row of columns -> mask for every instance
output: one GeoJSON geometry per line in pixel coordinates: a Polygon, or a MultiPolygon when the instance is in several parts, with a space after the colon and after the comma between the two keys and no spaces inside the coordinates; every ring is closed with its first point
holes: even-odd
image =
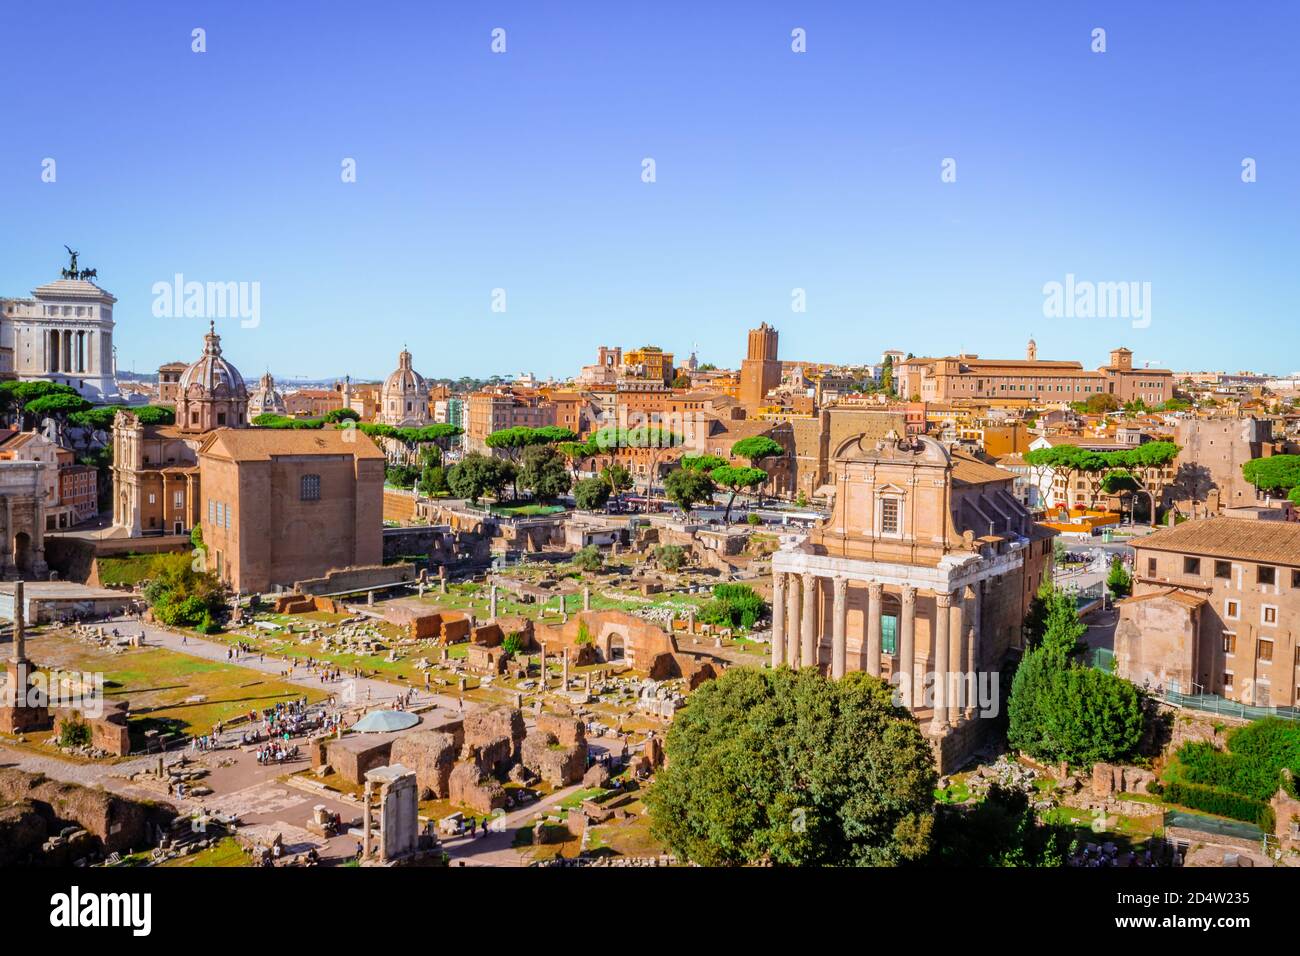
{"type": "Polygon", "coordinates": [[[91,368],[94,364],[94,333],[89,330],[51,330],[48,334],[46,349],[46,371],[50,373],[82,373],[99,372],[91,368]]]}
{"type": "MultiPolygon", "coordinates": [[[[840,679],[848,672],[847,636],[848,578],[807,573],[774,572],[772,610],[771,666],[820,667],[819,587],[829,583],[832,589],[832,616],[830,677],[840,679]]],[[[978,586],[958,592],[935,592],[935,613],[931,628],[933,669],[922,682],[933,702],[932,731],[940,731],[975,713],[975,700],[968,688],[964,701],[958,698],[957,689],[976,670],[976,637],[980,622],[980,591],[978,586]],[[967,621],[967,604],[973,609],[967,621]]],[[[900,605],[892,672],[903,705],[912,709],[925,704],[916,694],[916,586],[902,585],[899,590],[900,605]]],[[[883,676],[882,628],[884,585],[869,581],[865,639],[859,669],[877,677],[883,676]]]]}

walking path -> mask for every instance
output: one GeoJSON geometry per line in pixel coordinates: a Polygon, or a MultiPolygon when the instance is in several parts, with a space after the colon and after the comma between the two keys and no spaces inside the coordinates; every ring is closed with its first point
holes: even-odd
{"type": "MultiPolygon", "coordinates": [[[[287,843],[291,833],[300,837],[311,806],[322,804],[346,817],[353,804],[328,793],[311,794],[277,780],[285,773],[301,769],[300,765],[259,765],[250,749],[234,746],[203,753],[184,750],[186,757],[208,765],[211,773],[204,781],[215,793],[205,798],[167,798],[183,815],[201,810],[237,813],[245,824],[260,832],[284,831],[287,843]]],[[[117,628],[125,633],[144,633],[146,646],[157,646],[195,657],[229,663],[274,676],[298,686],[323,690],[348,707],[363,708],[395,703],[409,688],[375,677],[345,678],[326,683],[299,661],[260,654],[238,654],[232,660],[229,645],[173,631],[132,618],[114,618],[101,622],[106,629],[117,628]]],[[[54,780],[101,787],[126,797],[159,800],[160,793],[131,783],[130,775],[156,766],[157,754],[115,763],[81,763],[37,754],[0,743],[0,765],[43,774],[54,780]]],[[[576,783],[506,815],[504,831],[476,837],[463,836],[442,841],[454,865],[521,866],[529,862],[513,846],[517,830],[532,823],[536,814],[560,803],[583,787],[576,783]]],[[[410,707],[425,709],[422,722],[454,717],[483,705],[452,696],[413,689],[410,707]]],[[[321,844],[321,856],[342,858],[351,854],[353,839],[345,834],[321,844]]],[[[237,745],[240,730],[226,730],[223,741],[237,745]]],[[[592,740],[590,746],[595,754],[612,747],[592,740]]],[[[166,762],[179,759],[180,751],[172,750],[166,762]]]]}

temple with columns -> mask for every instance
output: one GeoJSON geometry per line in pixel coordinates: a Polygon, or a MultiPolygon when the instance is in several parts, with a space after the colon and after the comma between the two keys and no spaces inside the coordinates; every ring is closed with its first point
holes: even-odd
{"type": "Polygon", "coordinates": [[[992,709],[1000,708],[996,675],[1023,649],[1023,621],[1052,561],[1052,532],[1037,525],[1012,492],[1013,475],[927,437],[900,439],[892,434],[881,442],[861,435],[845,440],[832,454],[834,501],[831,515],[804,536],[787,536],[773,558],[772,666],[815,667],[834,679],[861,670],[895,684],[900,703],[910,709],[934,741],[941,772],[955,768],[982,743],[992,709]]]}

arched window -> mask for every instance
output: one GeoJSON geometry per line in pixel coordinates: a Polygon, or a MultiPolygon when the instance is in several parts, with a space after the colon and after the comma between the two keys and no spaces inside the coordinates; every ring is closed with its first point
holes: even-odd
{"type": "Polygon", "coordinates": [[[302,476],[300,480],[300,500],[307,501],[319,500],[320,496],[320,476],[316,474],[308,474],[302,476]]]}

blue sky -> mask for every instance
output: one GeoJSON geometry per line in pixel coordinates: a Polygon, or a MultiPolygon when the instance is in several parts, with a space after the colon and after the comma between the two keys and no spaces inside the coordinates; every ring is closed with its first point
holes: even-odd
{"type": "Polygon", "coordinates": [[[1143,360],[1178,368],[1297,370],[1300,227],[1300,5],[1293,3],[623,3],[85,2],[7,3],[0,10],[6,57],[0,93],[0,295],[21,295],[57,275],[68,242],[116,296],[118,367],[140,371],[198,354],[206,320],[154,317],[152,285],[181,272],[187,280],[261,283],[261,325],[218,322],[227,353],[250,378],[268,367],[279,376],[386,375],[404,343],[425,375],[566,374],[593,360],[597,344],[651,344],[734,367],[748,328],[766,320],[780,329],[782,358],[874,362],[882,349],[1018,357],[1032,332],[1041,356],[1101,365],[1110,346],[1126,344],[1143,360]],[[1151,282],[1151,326],[1136,330],[1128,319],[1045,319],[1042,286],[1070,274],[1086,280],[1151,282]],[[507,53],[491,53],[491,30],[506,29],[507,53]],[[1257,161],[1258,182],[1241,182],[1242,158],[1257,161]],[[807,30],[807,53],[790,51],[793,28],[807,30]],[[957,160],[957,182],[940,182],[941,161],[957,160]],[[1106,53],[1090,51],[1092,28],[1106,29],[1106,53]],[[193,28],[206,29],[207,53],[191,52],[193,28]],[[57,160],[57,182],[40,181],[44,158],[57,160]],[[357,182],[341,183],[341,162],[356,160],[357,182]],[[641,182],[643,158],[655,159],[657,182],[641,182]],[[794,288],[806,290],[807,312],[790,310],[794,288]],[[496,288],[506,291],[506,312],[491,311],[496,288]]]}

